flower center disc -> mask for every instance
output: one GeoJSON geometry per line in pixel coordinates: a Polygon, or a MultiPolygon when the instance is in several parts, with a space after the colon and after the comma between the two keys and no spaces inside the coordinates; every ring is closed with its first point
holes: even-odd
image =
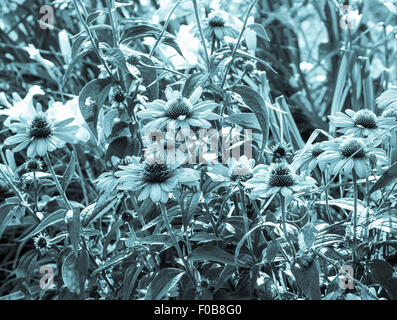
{"type": "Polygon", "coordinates": [[[225,20],[220,16],[213,16],[213,17],[209,19],[209,23],[210,27],[214,28],[217,27],[224,27],[225,25],[225,20]]]}
{"type": "Polygon", "coordinates": [[[357,140],[347,140],[341,144],[340,150],[342,155],[346,158],[349,158],[354,155],[353,159],[361,159],[365,158],[366,153],[364,144],[361,141],[357,140]]]}
{"type": "Polygon", "coordinates": [[[370,129],[376,129],[377,127],[376,115],[371,111],[367,110],[359,110],[355,115],[353,119],[355,125],[359,125],[365,128],[370,129]]]}
{"type": "Polygon", "coordinates": [[[145,182],[152,183],[161,183],[166,181],[169,177],[169,171],[166,164],[151,163],[147,163],[144,168],[144,178],[145,182]]]}
{"type": "Polygon", "coordinates": [[[166,116],[170,118],[176,119],[183,120],[187,117],[189,117],[191,112],[191,104],[186,98],[182,97],[177,97],[179,98],[174,99],[169,102],[168,101],[168,105],[166,109],[166,116]]]}
{"type": "Polygon", "coordinates": [[[294,180],[291,171],[288,167],[281,165],[282,166],[277,166],[272,169],[270,175],[269,184],[274,187],[288,187],[293,185],[294,184],[294,180]]]}
{"type": "Polygon", "coordinates": [[[230,176],[231,180],[235,181],[239,181],[244,182],[252,178],[253,176],[252,169],[251,169],[246,166],[241,165],[237,165],[236,167],[230,170],[230,176]]]}
{"type": "Polygon", "coordinates": [[[29,129],[29,136],[33,138],[38,138],[38,139],[42,138],[46,138],[50,136],[52,132],[51,129],[50,124],[47,118],[43,115],[37,115],[33,120],[29,129]]]}

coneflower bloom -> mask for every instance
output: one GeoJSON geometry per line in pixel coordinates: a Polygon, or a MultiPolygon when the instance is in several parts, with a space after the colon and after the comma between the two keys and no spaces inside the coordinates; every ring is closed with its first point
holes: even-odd
{"type": "Polygon", "coordinates": [[[227,13],[220,11],[214,11],[209,14],[208,18],[202,20],[204,37],[205,36],[210,42],[215,38],[220,41],[224,40],[224,37],[227,36],[233,38],[238,38],[239,32],[234,25],[231,20],[227,13]]]}
{"type": "Polygon", "coordinates": [[[218,162],[216,162],[208,166],[208,170],[207,174],[213,181],[218,182],[224,183],[225,182],[232,185],[238,184],[241,182],[245,182],[253,177],[255,162],[254,158],[249,160],[247,156],[243,155],[237,160],[232,157],[228,159],[227,167],[218,162]]]}
{"type": "Polygon", "coordinates": [[[376,156],[376,162],[380,164],[387,164],[387,157],[385,151],[379,148],[371,148],[366,145],[364,139],[350,136],[350,137],[337,138],[324,144],[325,151],[319,156],[319,162],[328,165],[331,174],[336,175],[340,170],[346,175],[351,176],[353,169],[359,178],[367,177],[370,175],[371,161],[371,157],[376,156]]]}
{"type": "Polygon", "coordinates": [[[50,237],[44,233],[39,233],[33,240],[34,244],[36,249],[39,250],[42,255],[46,253],[51,247],[52,246],[50,237]]]}
{"type": "Polygon", "coordinates": [[[318,165],[321,170],[324,170],[325,165],[323,163],[319,163],[318,158],[324,151],[323,143],[319,142],[309,146],[303,154],[301,154],[303,150],[298,150],[295,155],[294,159],[294,163],[295,161],[297,165],[297,170],[298,168],[309,173],[311,173],[317,166],[318,165]]]}
{"type": "MultiPolygon", "coordinates": [[[[386,131],[395,124],[394,119],[389,118],[377,117],[374,112],[365,109],[355,112],[350,109],[346,109],[345,113],[337,112],[335,116],[329,116],[330,121],[336,128],[342,128],[337,131],[346,134],[364,138],[368,137],[373,138],[379,136],[386,131]]],[[[378,139],[382,139],[385,137],[381,137],[378,139]]]]}
{"type": "Polygon", "coordinates": [[[95,182],[97,184],[98,190],[102,192],[111,193],[116,190],[119,182],[119,178],[114,174],[118,171],[118,166],[121,165],[128,165],[134,162],[135,162],[135,158],[133,157],[128,156],[123,159],[121,159],[115,156],[111,156],[111,162],[113,166],[114,167],[112,171],[106,171],[99,175],[95,182]]]}
{"type": "Polygon", "coordinates": [[[281,143],[277,143],[268,149],[264,150],[272,156],[272,163],[280,162],[285,161],[291,156],[291,151],[292,149],[289,143],[283,142],[279,142],[281,143]]]}
{"type": "Polygon", "coordinates": [[[296,175],[293,171],[290,165],[284,162],[279,163],[275,163],[270,166],[265,166],[255,171],[252,179],[248,180],[245,184],[248,188],[253,188],[251,194],[251,198],[255,199],[258,198],[266,198],[271,196],[276,193],[280,192],[285,197],[292,195],[295,192],[299,192],[314,186],[316,182],[313,178],[301,175],[296,175]]]}
{"type": "Polygon", "coordinates": [[[14,152],[17,152],[27,148],[27,156],[33,159],[36,155],[43,156],[49,151],[54,151],[56,148],[64,146],[65,142],[74,143],[76,139],[76,133],[79,127],[68,125],[75,120],[71,118],[60,121],[51,121],[45,112],[36,112],[30,117],[20,116],[19,121],[11,123],[9,127],[16,134],[6,139],[4,144],[11,145],[18,145],[14,148],[14,152]]]}
{"type": "Polygon", "coordinates": [[[389,107],[382,113],[382,117],[385,118],[395,118],[396,122],[397,120],[397,106],[393,107],[389,107]]]}
{"type": "Polygon", "coordinates": [[[160,100],[156,100],[146,105],[146,109],[138,112],[136,116],[149,121],[143,128],[144,133],[149,132],[152,130],[161,130],[166,127],[173,128],[177,131],[180,127],[184,136],[189,136],[190,132],[190,127],[197,127],[206,129],[211,127],[209,120],[216,120],[220,118],[219,115],[211,112],[217,105],[215,102],[211,101],[198,102],[202,94],[202,88],[200,87],[195,89],[189,98],[183,97],[180,92],[172,90],[169,86],[165,91],[167,101],[160,100]]]}
{"type": "Polygon", "coordinates": [[[33,158],[35,159],[29,159],[25,162],[24,166],[26,171],[29,172],[40,171],[43,169],[43,165],[41,160],[39,159],[33,158]]]}
{"type": "Polygon", "coordinates": [[[127,166],[118,166],[121,170],[116,172],[115,174],[119,179],[118,188],[121,190],[129,190],[139,193],[138,200],[141,201],[150,198],[155,203],[161,202],[166,203],[177,184],[193,185],[197,183],[200,177],[199,172],[193,169],[187,168],[180,168],[178,163],[171,165],[166,164],[153,157],[148,157],[141,163],[139,158],[133,157],[134,161],[127,166]]]}

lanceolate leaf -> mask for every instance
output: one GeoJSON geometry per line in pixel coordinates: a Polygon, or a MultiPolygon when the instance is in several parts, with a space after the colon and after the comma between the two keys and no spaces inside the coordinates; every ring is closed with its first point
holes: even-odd
{"type": "Polygon", "coordinates": [[[90,127],[93,132],[96,133],[96,126],[98,115],[99,110],[107,97],[107,93],[110,88],[112,81],[110,78],[104,78],[102,79],[95,79],[89,82],[84,86],[79,95],[79,106],[83,117],[86,121],[90,127]]]}
{"type": "Polygon", "coordinates": [[[61,184],[63,190],[66,190],[69,184],[72,179],[73,175],[75,171],[76,159],[76,154],[73,152],[72,152],[70,161],[67,167],[62,179],[61,184]]]}
{"type": "Polygon", "coordinates": [[[32,231],[20,240],[20,241],[24,241],[27,239],[32,237],[46,228],[57,223],[64,221],[67,210],[65,209],[60,209],[50,214],[42,220],[40,224],[32,231]]]}
{"type": "Polygon", "coordinates": [[[383,174],[371,189],[368,194],[371,194],[376,191],[380,189],[384,188],[390,185],[397,183],[397,162],[396,162],[383,174]]]}
{"type": "Polygon", "coordinates": [[[165,268],[158,272],[151,282],[148,288],[146,293],[145,300],[161,300],[172,288],[176,286],[181,278],[185,272],[182,270],[174,268],[165,268]]]}
{"type": "Polygon", "coordinates": [[[204,246],[196,249],[192,251],[193,252],[189,255],[188,259],[192,261],[207,261],[205,260],[213,261],[225,264],[234,264],[234,259],[233,255],[217,247],[213,246],[204,246]]]}

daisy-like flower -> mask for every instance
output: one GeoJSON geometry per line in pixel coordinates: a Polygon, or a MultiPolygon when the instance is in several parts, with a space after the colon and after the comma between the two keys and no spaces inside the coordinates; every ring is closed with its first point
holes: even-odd
{"type": "Polygon", "coordinates": [[[325,166],[324,164],[319,162],[318,158],[324,151],[323,143],[319,142],[309,146],[308,147],[305,152],[301,155],[303,149],[297,151],[293,161],[297,163],[297,168],[299,168],[304,171],[306,171],[310,173],[315,169],[317,165],[319,166],[321,170],[324,170],[325,166]]]}
{"type": "Polygon", "coordinates": [[[137,116],[143,119],[150,120],[143,128],[143,132],[148,132],[151,130],[161,130],[166,127],[171,127],[177,130],[181,128],[182,132],[185,136],[189,136],[190,132],[190,127],[197,127],[207,129],[211,127],[209,120],[216,120],[221,117],[211,111],[218,105],[215,102],[211,101],[198,102],[202,94],[202,88],[198,87],[193,91],[192,95],[188,98],[183,97],[180,92],[175,91],[168,87],[165,91],[167,101],[160,100],[156,100],[148,104],[147,105],[145,110],[137,112],[137,116]]]}
{"type": "Polygon", "coordinates": [[[253,188],[251,194],[251,198],[266,198],[271,196],[276,193],[280,192],[285,197],[292,195],[295,192],[299,192],[314,186],[316,182],[313,178],[301,175],[296,175],[288,164],[284,162],[280,163],[275,163],[270,166],[266,166],[259,168],[254,173],[254,177],[245,183],[247,187],[253,188]]]}
{"type": "Polygon", "coordinates": [[[284,142],[278,143],[277,143],[268,149],[264,150],[272,156],[272,163],[286,161],[291,154],[291,148],[290,144],[284,142]]]}
{"type": "Polygon", "coordinates": [[[210,41],[211,41],[215,38],[220,41],[224,40],[224,37],[227,36],[233,38],[238,38],[239,32],[234,25],[231,19],[226,12],[218,11],[214,11],[209,14],[208,18],[202,20],[204,36],[210,41]]]}
{"type": "Polygon", "coordinates": [[[34,244],[37,250],[39,250],[42,255],[46,253],[51,247],[52,246],[51,242],[51,238],[46,234],[41,232],[33,239],[34,243],[34,244]]]}
{"type": "Polygon", "coordinates": [[[382,114],[382,117],[385,118],[395,118],[396,122],[397,120],[397,106],[393,107],[390,107],[386,108],[382,114]]]}
{"type": "Polygon", "coordinates": [[[168,201],[170,193],[172,193],[177,184],[193,185],[197,183],[200,177],[199,172],[189,168],[179,168],[179,164],[169,165],[162,162],[153,157],[148,157],[141,163],[139,158],[133,157],[133,162],[127,166],[118,166],[122,170],[115,173],[119,180],[118,188],[121,190],[130,190],[139,193],[138,200],[141,201],[150,197],[153,202],[156,203],[160,202],[165,203],[168,201]]]}
{"type": "Polygon", "coordinates": [[[9,127],[16,134],[4,140],[6,145],[18,145],[14,148],[14,152],[17,152],[27,148],[27,156],[33,159],[36,155],[43,156],[49,151],[54,151],[56,148],[64,146],[65,142],[74,143],[76,139],[76,133],[79,127],[68,125],[75,120],[71,118],[59,121],[54,121],[50,120],[46,113],[33,111],[35,112],[30,117],[20,116],[19,121],[11,123],[9,127]]]}
{"type": "Polygon", "coordinates": [[[33,159],[28,159],[24,165],[25,170],[28,172],[40,171],[43,169],[43,165],[41,160],[33,158],[33,159]]]}
{"type": "Polygon", "coordinates": [[[125,166],[130,164],[134,162],[136,160],[132,157],[128,156],[123,159],[121,159],[115,156],[111,156],[111,162],[113,166],[114,167],[112,171],[103,172],[95,181],[99,190],[103,192],[110,193],[111,193],[116,190],[119,182],[119,178],[114,174],[118,171],[118,167],[119,165],[123,165],[125,166]]]}
{"type": "MultiPolygon", "coordinates": [[[[345,113],[337,112],[335,116],[329,116],[329,118],[334,125],[339,128],[342,128],[337,131],[346,134],[364,138],[369,137],[373,138],[380,135],[386,131],[392,126],[395,125],[394,119],[388,118],[378,117],[371,111],[366,109],[355,112],[350,109],[346,109],[345,113]]],[[[383,137],[380,137],[381,140],[383,137]]]]}
{"type": "Polygon", "coordinates": [[[232,157],[228,159],[227,167],[218,162],[213,163],[213,164],[208,166],[208,170],[207,174],[213,181],[222,183],[225,182],[232,185],[238,184],[241,182],[245,182],[253,177],[255,162],[254,158],[249,160],[247,156],[243,155],[237,160],[232,157]]]}
{"type": "Polygon", "coordinates": [[[319,157],[319,162],[329,165],[330,174],[336,175],[340,170],[346,175],[351,176],[353,169],[359,178],[369,177],[370,173],[371,163],[371,158],[376,157],[376,162],[380,164],[387,164],[387,157],[385,151],[379,148],[370,148],[366,146],[364,139],[350,136],[350,137],[337,138],[324,144],[324,152],[319,157]]]}

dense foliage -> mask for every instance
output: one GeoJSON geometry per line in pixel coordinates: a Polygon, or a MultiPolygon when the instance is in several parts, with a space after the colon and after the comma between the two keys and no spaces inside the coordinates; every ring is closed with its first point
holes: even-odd
{"type": "Polygon", "coordinates": [[[397,299],[397,211],[396,207],[397,159],[397,2],[392,0],[317,0],[295,1],[263,0],[194,0],[140,1],[90,0],[54,1],[49,5],[40,0],[1,1],[0,39],[0,299],[154,299],[357,300],[397,299]]]}

